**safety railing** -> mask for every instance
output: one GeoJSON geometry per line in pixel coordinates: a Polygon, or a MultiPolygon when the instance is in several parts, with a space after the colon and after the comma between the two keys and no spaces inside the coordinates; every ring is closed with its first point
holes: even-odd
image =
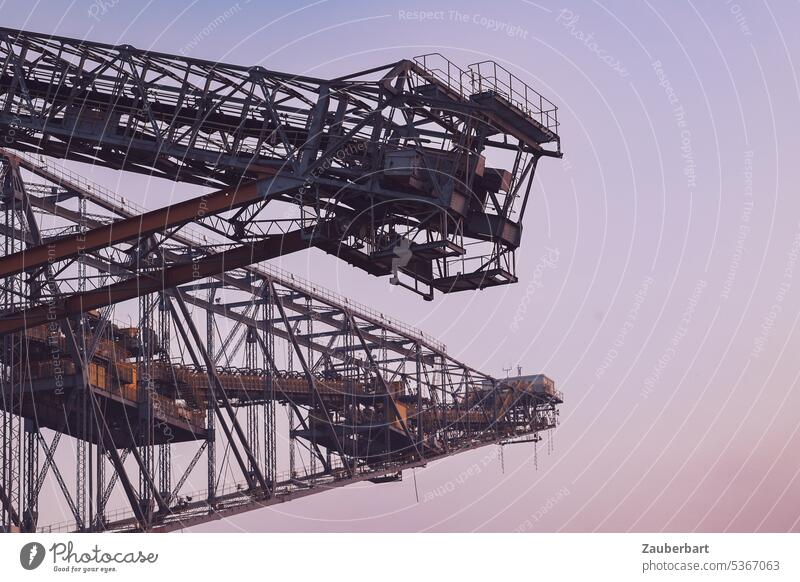
{"type": "Polygon", "coordinates": [[[418,56],[413,59],[417,64],[425,70],[429,79],[438,81],[457,93],[462,96],[467,97],[471,87],[469,76],[468,72],[461,68],[451,61],[439,53],[431,53],[418,56]]]}
{"type": "Polygon", "coordinates": [[[559,124],[557,114],[557,106],[504,67],[494,61],[489,60],[470,64],[466,71],[439,53],[431,53],[414,57],[414,62],[425,71],[423,77],[444,85],[466,99],[475,94],[493,92],[521,111],[528,117],[537,121],[549,130],[557,133],[559,124]]]}
{"type": "Polygon", "coordinates": [[[446,353],[446,345],[428,334],[414,327],[390,317],[376,310],[294,274],[271,264],[262,263],[257,266],[257,270],[269,275],[286,285],[308,293],[328,300],[331,304],[345,307],[357,316],[364,316],[377,321],[413,339],[417,339],[440,352],[446,353]]]}
{"type": "Polygon", "coordinates": [[[483,61],[468,65],[473,89],[476,93],[492,91],[503,97],[513,105],[530,117],[536,119],[549,130],[556,132],[558,128],[557,109],[555,105],[508,70],[494,61],[483,61]]]}
{"type": "Polygon", "coordinates": [[[56,177],[60,177],[60,183],[70,184],[91,194],[119,209],[123,209],[131,214],[136,215],[146,213],[147,209],[109,189],[87,179],[48,158],[37,156],[23,152],[14,151],[13,155],[25,161],[31,166],[35,166],[56,177]]]}

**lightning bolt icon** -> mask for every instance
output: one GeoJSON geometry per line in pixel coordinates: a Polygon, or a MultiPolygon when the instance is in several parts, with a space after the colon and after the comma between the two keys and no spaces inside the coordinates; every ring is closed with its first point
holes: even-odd
{"type": "Polygon", "coordinates": [[[404,267],[408,264],[413,256],[413,254],[410,248],[412,244],[410,240],[403,238],[398,242],[393,251],[394,256],[392,260],[392,276],[389,283],[396,285],[399,282],[398,273],[399,268],[404,267]]]}
{"type": "Polygon", "coordinates": [[[38,547],[34,545],[35,546],[31,546],[29,553],[28,563],[29,567],[33,562],[34,558],[37,556],[38,552],[38,547]]]}

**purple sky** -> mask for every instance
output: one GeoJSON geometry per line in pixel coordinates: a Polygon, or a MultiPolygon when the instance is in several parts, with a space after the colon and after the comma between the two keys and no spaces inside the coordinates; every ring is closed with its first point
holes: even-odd
{"type": "MultiPolygon", "coordinates": [[[[517,257],[519,284],[478,292],[439,297],[431,304],[314,251],[286,259],[282,266],[428,331],[444,341],[453,355],[492,374],[519,363],[525,373],[545,372],[566,395],[559,428],[539,446],[537,471],[530,446],[506,447],[503,473],[497,449],[491,447],[450,458],[417,471],[418,504],[411,472],[400,484],[358,485],[197,528],[204,531],[654,531],[800,531],[798,318],[800,314],[800,162],[800,91],[794,59],[800,60],[800,38],[791,29],[800,19],[800,4],[771,2],[525,2],[268,2],[138,2],[119,0],[32,3],[0,0],[3,25],[326,77],[330,77],[437,50],[462,65],[490,58],[502,63],[559,105],[564,161],[545,159],[539,164],[535,195],[527,210],[523,243],[517,257]]],[[[197,189],[94,171],[92,177],[149,207],[198,193],[197,189]]]]}

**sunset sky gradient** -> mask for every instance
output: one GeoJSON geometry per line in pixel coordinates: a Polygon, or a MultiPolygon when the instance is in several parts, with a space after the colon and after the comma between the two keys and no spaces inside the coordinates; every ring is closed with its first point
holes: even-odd
{"type": "MultiPolygon", "coordinates": [[[[526,213],[522,246],[517,255],[519,284],[477,292],[440,296],[430,303],[314,250],[282,260],[279,265],[422,329],[443,340],[454,357],[495,375],[520,364],[524,373],[547,373],[565,394],[560,426],[538,446],[510,446],[502,454],[493,446],[439,461],[396,484],[361,484],[194,528],[208,531],[800,531],[800,389],[800,192],[800,111],[798,3],[714,1],[640,2],[517,1],[313,2],[135,2],[128,0],[40,2],[0,0],[2,25],[328,78],[429,52],[440,52],[461,65],[492,58],[503,64],[558,105],[564,159],[540,161],[534,195],[526,213]]],[[[150,208],[202,193],[200,188],[88,168],[87,175],[150,208]]]]}

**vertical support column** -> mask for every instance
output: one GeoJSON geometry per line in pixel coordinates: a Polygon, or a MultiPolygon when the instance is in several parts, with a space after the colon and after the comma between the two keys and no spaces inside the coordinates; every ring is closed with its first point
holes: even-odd
{"type": "Polygon", "coordinates": [[[134,451],[134,456],[142,460],[139,464],[139,498],[143,508],[142,512],[148,524],[152,521],[154,506],[153,492],[151,485],[154,481],[154,403],[153,369],[154,341],[152,319],[153,298],[152,294],[141,295],[139,302],[139,318],[137,368],[139,415],[139,438],[138,451],[134,451]]]}
{"type": "MultiPolygon", "coordinates": [[[[391,416],[393,412],[397,419],[401,419],[393,398],[390,394],[387,386],[369,348],[365,346],[365,352],[373,367],[374,380],[376,384],[381,384],[386,391],[383,404],[383,408],[385,417],[385,438],[386,445],[385,458],[387,463],[391,462],[392,450],[392,442],[391,427],[392,421],[391,416]]],[[[381,338],[382,346],[386,345],[386,330],[381,328],[381,338]]],[[[387,358],[385,346],[380,351],[384,362],[387,358]]],[[[351,321],[357,329],[357,325],[351,315],[351,321]]],[[[408,435],[410,441],[412,435],[408,435]]]]}
{"type": "MultiPolygon", "coordinates": [[[[75,501],[76,509],[82,523],[87,524],[86,516],[87,498],[86,476],[87,470],[87,443],[84,439],[86,432],[88,423],[87,416],[87,402],[86,393],[84,389],[78,388],[81,392],[76,400],[77,406],[79,430],[76,439],[76,462],[75,466],[76,474],[76,484],[75,501]]],[[[85,390],[90,388],[86,386],[85,390]]]]}
{"type": "MultiPolygon", "coordinates": [[[[97,418],[97,407],[93,405],[92,412],[95,417],[95,421],[92,427],[97,427],[96,466],[96,490],[95,515],[92,530],[98,532],[105,531],[105,507],[111,492],[109,488],[107,492],[106,479],[106,460],[111,456],[106,447],[104,435],[104,431],[100,427],[100,422],[97,418]]],[[[104,271],[100,271],[98,275],[97,287],[101,287],[107,284],[109,277],[108,273],[104,271]]],[[[113,307],[108,307],[104,317],[110,319],[113,307]]],[[[120,476],[114,472],[112,475],[112,486],[120,476]]]]}
{"type": "MultiPolygon", "coordinates": [[[[317,472],[316,456],[312,453],[309,456],[309,471],[311,475],[310,483],[313,485],[316,481],[314,476],[317,472]]],[[[310,316],[306,318],[306,333],[308,338],[313,338],[313,318],[310,316]]],[[[318,447],[315,427],[312,425],[310,433],[311,433],[311,450],[316,450],[318,447]]],[[[306,362],[313,362],[313,352],[311,346],[311,341],[307,348],[306,362]]],[[[312,314],[312,303],[310,297],[306,297],[305,301],[307,313],[312,314]]]]}
{"type": "Polygon", "coordinates": [[[11,349],[10,360],[7,366],[7,373],[2,384],[5,412],[2,413],[2,467],[2,473],[0,477],[0,505],[4,510],[3,526],[5,531],[21,531],[21,491],[23,475],[22,469],[23,453],[23,440],[21,426],[22,420],[20,413],[23,380],[20,353],[21,348],[20,333],[6,338],[11,349]]]}
{"type": "Polygon", "coordinates": [[[265,470],[267,481],[273,489],[277,480],[277,472],[276,405],[273,366],[268,365],[268,361],[274,361],[275,348],[273,326],[274,309],[272,303],[271,294],[267,293],[263,310],[263,317],[266,338],[262,348],[266,353],[262,354],[267,374],[267,378],[264,409],[264,436],[265,470]]]}
{"type": "Polygon", "coordinates": [[[422,390],[421,371],[422,362],[421,355],[421,346],[419,342],[415,342],[416,385],[417,395],[417,439],[419,448],[423,446],[424,432],[425,429],[423,419],[424,419],[423,402],[422,390]]]}
{"type": "MultiPolygon", "coordinates": [[[[215,404],[212,399],[213,392],[210,388],[206,391],[207,397],[206,426],[207,432],[207,476],[208,502],[213,503],[216,496],[216,456],[215,433],[215,404]]],[[[215,361],[214,330],[214,313],[212,309],[206,310],[206,350],[211,362],[215,361]]],[[[212,286],[208,290],[208,303],[213,305],[216,293],[216,287],[212,286]]]]}
{"type": "MultiPolygon", "coordinates": [[[[441,403],[445,412],[447,409],[447,392],[446,361],[444,357],[440,357],[441,391],[441,403]]],[[[445,444],[445,448],[449,448],[449,444],[452,431],[452,427],[446,418],[444,425],[443,436],[445,444]]]]}
{"type": "Polygon", "coordinates": [[[159,481],[159,492],[166,502],[170,504],[171,488],[171,447],[170,443],[158,444],[159,481]]]}
{"type": "MultiPolygon", "coordinates": [[[[251,475],[255,475],[259,468],[254,464],[260,456],[259,419],[259,414],[261,407],[257,405],[258,399],[255,394],[248,392],[248,402],[246,408],[246,430],[247,440],[254,457],[248,460],[251,475]]],[[[246,331],[245,346],[245,367],[249,370],[251,374],[255,375],[254,370],[259,368],[256,331],[254,327],[248,326],[246,331]]]]}
{"type": "Polygon", "coordinates": [[[25,483],[26,492],[25,497],[25,507],[22,522],[22,530],[26,532],[35,532],[38,520],[38,497],[39,451],[37,436],[37,428],[32,419],[25,419],[25,464],[26,468],[25,483]]]}
{"type": "Polygon", "coordinates": [[[93,531],[104,531],[105,527],[105,503],[104,496],[106,487],[105,474],[105,470],[106,450],[104,444],[104,440],[101,434],[97,444],[96,475],[96,485],[95,518],[92,526],[93,531]]]}
{"type": "MultiPolygon", "coordinates": [[[[167,304],[170,298],[164,293],[160,293],[158,301],[159,335],[160,344],[159,347],[159,359],[166,367],[171,363],[170,358],[170,311],[167,304]]],[[[171,433],[168,433],[167,441],[158,445],[159,487],[159,491],[162,497],[167,503],[171,503],[171,490],[172,492],[171,473],[171,433]]]]}
{"type": "MultiPolygon", "coordinates": [[[[89,468],[87,457],[89,444],[87,438],[90,424],[89,411],[90,402],[87,393],[91,388],[87,383],[78,389],[84,391],[78,399],[78,419],[79,427],[76,439],[76,491],[75,500],[78,513],[81,521],[85,527],[91,523],[87,518],[89,513],[88,508],[89,503],[87,491],[87,475],[89,468]]],[[[86,265],[82,253],[77,260],[77,267],[78,277],[77,292],[86,292],[86,265]]],[[[86,221],[86,199],[82,197],[78,200],[79,214],[78,231],[82,234],[87,230],[86,221]]],[[[78,323],[81,353],[86,354],[85,336],[87,331],[84,327],[85,319],[81,313],[78,323]]],[[[92,366],[92,362],[88,361],[86,366],[92,366]]],[[[87,361],[92,357],[86,357],[87,361]]]]}
{"type": "Polygon", "coordinates": [[[492,396],[493,416],[492,420],[494,425],[495,439],[499,439],[499,419],[500,411],[497,386],[497,381],[494,379],[492,379],[492,396]]]}
{"type": "MultiPolygon", "coordinates": [[[[295,478],[296,474],[296,442],[294,434],[296,428],[294,420],[295,413],[293,407],[290,407],[288,412],[289,430],[289,470],[290,478],[295,478]]],[[[286,370],[290,377],[294,371],[293,356],[294,351],[291,343],[287,341],[287,366],[286,370]]],[[[270,286],[270,291],[273,301],[277,302],[278,299],[275,295],[274,287],[270,286]]]]}
{"type": "Polygon", "coordinates": [[[296,428],[294,420],[294,409],[290,407],[288,412],[289,434],[289,473],[290,479],[294,479],[296,476],[296,465],[295,456],[296,446],[294,434],[296,428]]]}
{"type": "MultiPolygon", "coordinates": [[[[23,440],[20,416],[24,384],[23,371],[25,331],[4,336],[3,346],[7,359],[0,375],[0,395],[3,411],[0,411],[0,478],[0,523],[3,531],[19,531],[21,527],[21,491],[23,475],[23,440]]],[[[2,176],[2,197],[4,202],[2,219],[6,229],[3,238],[3,253],[8,254],[23,250],[26,241],[20,241],[17,232],[25,233],[25,222],[22,218],[21,194],[14,181],[19,178],[8,163],[1,166],[2,176]]],[[[7,311],[24,307],[25,285],[20,276],[4,278],[0,287],[0,306],[7,311]]]]}

